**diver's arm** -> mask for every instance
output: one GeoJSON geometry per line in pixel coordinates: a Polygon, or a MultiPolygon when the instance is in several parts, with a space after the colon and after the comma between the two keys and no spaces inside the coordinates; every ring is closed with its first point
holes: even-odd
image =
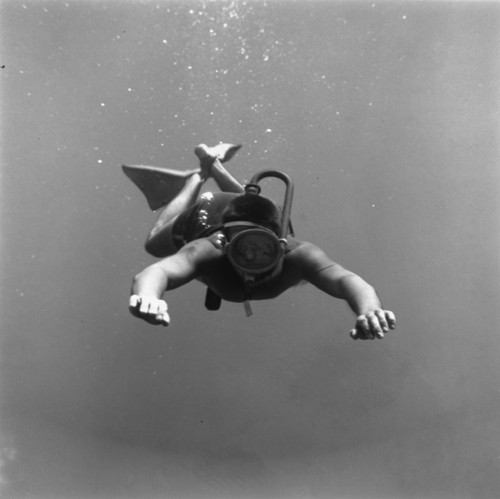
{"type": "Polygon", "coordinates": [[[395,328],[395,316],[391,311],[383,309],[380,301],[374,288],[359,276],[334,262],[319,248],[309,243],[305,243],[307,248],[303,257],[303,267],[306,279],[324,292],[332,296],[346,301],[357,317],[355,326],[350,332],[352,339],[366,339],[383,338],[385,333],[395,328]]]}
{"type": "Polygon", "coordinates": [[[215,249],[212,244],[205,240],[198,240],[190,243],[184,247],[177,253],[151,265],[135,276],[132,286],[131,295],[129,302],[129,310],[135,316],[155,325],[159,324],[168,325],[170,321],[167,304],[161,297],[166,290],[174,289],[183,285],[197,277],[201,264],[214,256],[215,249]]]}

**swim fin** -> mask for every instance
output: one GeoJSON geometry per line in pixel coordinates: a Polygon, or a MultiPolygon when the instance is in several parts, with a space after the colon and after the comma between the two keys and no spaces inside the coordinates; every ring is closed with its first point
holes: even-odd
{"type": "MultiPolygon", "coordinates": [[[[153,166],[141,165],[122,165],[123,171],[139,188],[145,196],[149,206],[154,211],[166,205],[172,201],[182,189],[185,184],[187,178],[194,174],[202,171],[200,168],[192,170],[185,171],[153,166]]],[[[223,163],[230,160],[242,146],[225,143],[221,143],[211,148],[201,144],[195,148],[195,154],[199,157],[201,165],[205,156],[211,156],[223,163]]]]}
{"type": "Polygon", "coordinates": [[[221,143],[213,147],[209,148],[212,155],[219,159],[222,164],[230,160],[242,146],[240,145],[236,145],[225,143],[221,143]]]}
{"type": "Polygon", "coordinates": [[[177,170],[159,167],[142,165],[122,165],[123,171],[144,194],[151,210],[156,210],[168,204],[182,189],[185,184],[187,178],[193,174],[200,171],[199,169],[187,171],[177,170]]]}

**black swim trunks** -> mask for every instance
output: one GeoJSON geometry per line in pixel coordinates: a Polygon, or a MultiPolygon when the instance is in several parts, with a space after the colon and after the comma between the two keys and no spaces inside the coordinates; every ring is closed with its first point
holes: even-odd
{"type": "Polygon", "coordinates": [[[179,249],[189,242],[200,238],[207,237],[221,228],[222,224],[222,214],[226,206],[236,197],[240,195],[235,193],[213,193],[207,192],[202,195],[195,205],[180,214],[174,223],[172,233],[177,249],[179,249]]]}

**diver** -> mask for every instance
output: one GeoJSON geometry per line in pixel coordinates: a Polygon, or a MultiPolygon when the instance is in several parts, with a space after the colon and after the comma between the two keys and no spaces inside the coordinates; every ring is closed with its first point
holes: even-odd
{"type": "Polygon", "coordinates": [[[286,290],[303,282],[309,282],[327,294],[346,301],[356,316],[354,328],[350,332],[352,339],[368,339],[383,338],[388,331],[395,328],[396,320],[393,312],[383,308],[374,288],[359,276],[331,260],[322,249],[309,242],[301,241],[294,237],[289,219],[294,185],[286,174],[270,170],[258,173],[244,188],[223,166],[241,146],[223,144],[210,148],[202,144],[194,148],[200,164],[198,169],[183,172],[164,168],[141,166],[123,166],[124,172],[143,191],[152,210],[163,207],[146,240],[145,247],[149,253],[161,259],[134,276],[128,310],[135,316],[155,325],[169,325],[170,318],[166,301],[162,299],[164,292],[182,286],[195,279],[207,285],[206,307],[211,310],[218,310],[221,300],[244,303],[247,315],[251,315],[250,301],[275,298],[286,290]],[[285,205],[280,209],[274,202],[260,194],[259,180],[265,177],[277,177],[286,183],[285,205]],[[222,192],[200,194],[202,186],[211,177],[222,192]]]}

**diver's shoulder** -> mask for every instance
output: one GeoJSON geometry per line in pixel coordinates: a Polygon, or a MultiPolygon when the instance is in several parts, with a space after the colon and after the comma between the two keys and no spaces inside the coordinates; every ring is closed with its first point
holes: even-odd
{"type": "Polygon", "coordinates": [[[178,253],[184,253],[190,258],[196,260],[211,260],[219,258],[222,256],[222,252],[220,248],[213,242],[211,237],[203,238],[195,239],[189,242],[180,249],[178,253]]]}
{"type": "Polygon", "coordinates": [[[323,250],[314,244],[308,241],[299,240],[289,236],[287,246],[288,250],[286,256],[294,260],[302,260],[300,261],[314,260],[323,256],[324,254],[323,250]]]}
{"type": "Polygon", "coordinates": [[[287,253],[297,252],[297,253],[309,251],[317,247],[314,244],[307,241],[299,240],[292,236],[287,236],[287,253]]]}

